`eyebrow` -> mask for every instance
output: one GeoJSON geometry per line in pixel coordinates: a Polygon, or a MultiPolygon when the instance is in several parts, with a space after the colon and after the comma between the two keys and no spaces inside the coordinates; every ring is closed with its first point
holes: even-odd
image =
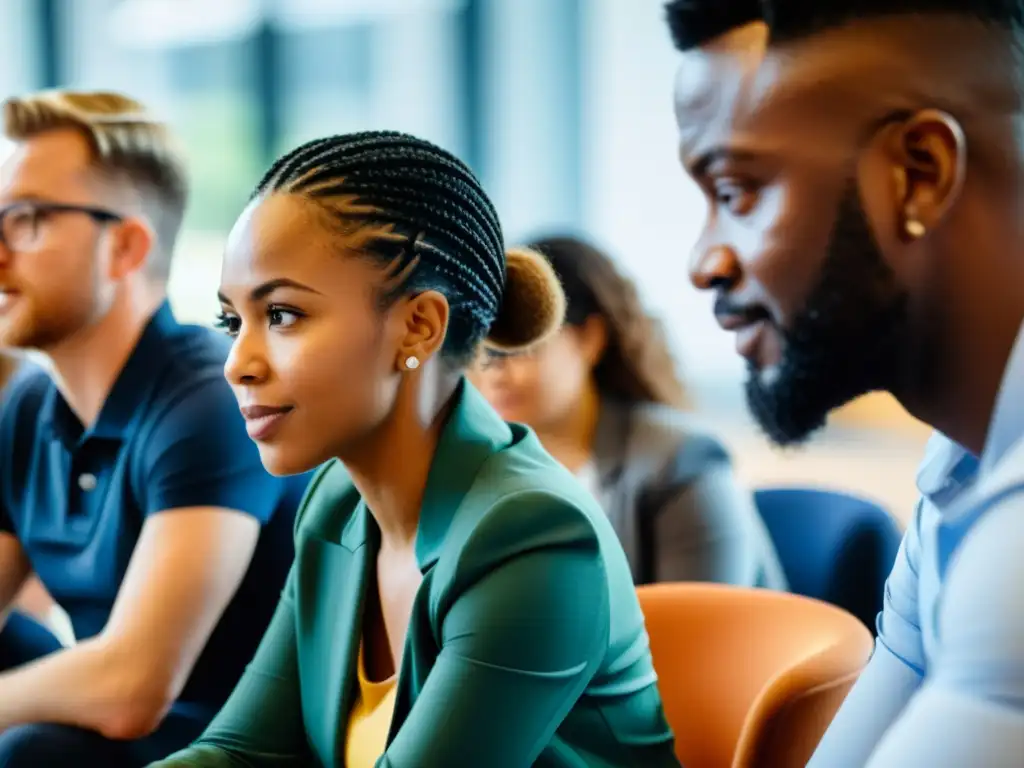
{"type": "MultiPolygon", "coordinates": [[[[278,290],[284,288],[288,288],[319,295],[323,294],[309,286],[287,278],[278,278],[263,283],[253,289],[249,295],[249,300],[255,302],[263,299],[278,290]]],[[[222,292],[218,292],[218,300],[223,304],[230,305],[233,303],[222,292]]]]}
{"type": "Polygon", "coordinates": [[[15,193],[7,195],[8,205],[23,204],[28,203],[47,204],[59,202],[53,197],[39,194],[28,191],[16,191],[15,193]]]}
{"type": "Polygon", "coordinates": [[[749,150],[720,146],[716,146],[707,150],[687,164],[688,171],[693,178],[698,178],[706,174],[708,168],[715,163],[722,160],[750,160],[756,158],[756,154],[749,150]]]}

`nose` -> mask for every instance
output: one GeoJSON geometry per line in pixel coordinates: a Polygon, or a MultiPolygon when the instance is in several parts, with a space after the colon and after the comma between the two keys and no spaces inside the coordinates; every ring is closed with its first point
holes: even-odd
{"type": "Polygon", "coordinates": [[[248,334],[243,331],[235,337],[230,351],[224,366],[224,374],[227,381],[234,386],[252,386],[266,381],[269,371],[265,353],[260,342],[252,334],[248,334]]]}
{"type": "Polygon", "coordinates": [[[729,290],[740,282],[742,277],[742,267],[740,259],[732,248],[722,245],[706,246],[698,242],[692,258],[690,268],[690,278],[693,285],[699,290],[729,290]]]}

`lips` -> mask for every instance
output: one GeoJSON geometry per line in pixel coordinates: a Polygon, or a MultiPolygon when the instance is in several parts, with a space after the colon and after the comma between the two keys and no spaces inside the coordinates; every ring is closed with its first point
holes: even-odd
{"type": "Polygon", "coordinates": [[[286,418],[294,409],[290,406],[251,405],[242,407],[241,411],[246,423],[247,432],[252,440],[259,442],[270,440],[277,432],[286,418]]]}
{"type": "Polygon", "coordinates": [[[291,410],[291,406],[252,405],[241,407],[242,416],[247,420],[254,420],[270,416],[280,415],[291,410]]]}
{"type": "Polygon", "coordinates": [[[748,360],[755,361],[766,324],[766,320],[761,320],[750,324],[744,325],[737,329],[736,338],[736,350],[739,355],[748,360]]]}

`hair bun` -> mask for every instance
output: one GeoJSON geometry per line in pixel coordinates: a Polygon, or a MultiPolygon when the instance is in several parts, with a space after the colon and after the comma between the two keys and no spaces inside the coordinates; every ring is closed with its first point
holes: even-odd
{"type": "Polygon", "coordinates": [[[538,344],[559,329],[564,321],[566,302],[560,282],[554,270],[545,257],[536,251],[521,247],[514,247],[506,251],[506,283],[500,309],[491,327],[485,343],[489,347],[504,351],[514,352],[538,344]]]}

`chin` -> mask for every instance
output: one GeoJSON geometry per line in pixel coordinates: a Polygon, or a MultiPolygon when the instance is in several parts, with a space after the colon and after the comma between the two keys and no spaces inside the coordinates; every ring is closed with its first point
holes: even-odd
{"type": "Polygon", "coordinates": [[[526,407],[518,407],[514,405],[505,408],[500,407],[496,408],[499,414],[504,421],[512,423],[527,424],[532,424],[534,419],[530,408],[526,407]]]}
{"type": "Polygon", "coordinates": [[[11,318],[7,320],[0,319],[0,347],[14,350],[34,348],[33,342],[36,335],[28,322],[19,322],[17,318],[11,318]]]}
{"type": "Polygon", "coordinates": [[[302,474],[318,467],[323,462],[311,456],[281,446],[265,445],[259,445],[259,451],[262,464],[269,474],[279,477],[284,477],[302,474]]]}

